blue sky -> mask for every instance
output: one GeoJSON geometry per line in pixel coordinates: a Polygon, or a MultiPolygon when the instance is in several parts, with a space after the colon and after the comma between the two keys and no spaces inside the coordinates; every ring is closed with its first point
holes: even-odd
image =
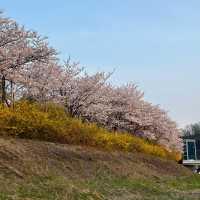
{"type": "Polygon", "coordinates": [[[179,126],[182,127],[189,123],[200,121],[200,11],[200,0],[194,0],[127,0],[51,0],[0,0],[1,9],[5,11],[6,15],[16,19],[19,23],[24,25],[28,28],[36,30],[41,34],[49,37],[50,44],[60,52],[61,59],[67,58],[70,54],[71,58],[79,61],[91,73],[99,70],[104,71],[111,71],[115,68],[115,72],[111,80],[115,84],[120,84],[128,82],[133,82],[138,84],[139,88],[145,92],[145,99],[155,104],[160,104],[162,108],[168,110],[171,117],[178,122],[179,126]]]}

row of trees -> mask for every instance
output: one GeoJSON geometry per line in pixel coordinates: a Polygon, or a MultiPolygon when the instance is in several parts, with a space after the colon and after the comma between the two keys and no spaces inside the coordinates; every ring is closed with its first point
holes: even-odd
{"type": "Polygon", "coordinates": [[[79,63],[73,62],[69,59],[62,63],[58,60],[56,50],[49,46],[47,39],[42,37],[33,31],[27,30],[16,22],[3,16],[1,12],[0,19],[0,72],[1,100],[3,104],[14,107],[15,100],[23,97],[36,100],[40,102],[51,101],[64,105],[68,113],[74,117],[80,117],[85,120],[95,122],[110,129],[126,131],[154,140],[172,150],[180,150],[181,146],[181,141],[179,137],[179,131],[176,125],[168,116],[166,112],[159,107],[147,102],[143,100],[143,93],[133,84],[129,84],[116,87],[107,82],[112,73],[97,72],[96,74],[90,75],[86,73],[84,69],[79,66],[79,63]]]}
{"type": "Polygon", "coordinates": [[[186,126],[182,131],[183,136],[200,136],[200,122],[196,122],[198,123],[191,124],[186,126]]]}

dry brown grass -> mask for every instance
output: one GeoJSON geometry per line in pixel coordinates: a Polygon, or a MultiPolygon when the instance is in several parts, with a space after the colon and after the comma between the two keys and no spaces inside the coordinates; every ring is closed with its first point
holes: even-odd
{"type": "Polygon", "coordinates": [[[162,174],[169,175],[184,175],[190,172],[175,162],[144,154],[135,152],[136,153],[114,152],[108,152],[97,150],[93,148],[78,146],[60,144],[20,139],[8,139],[0,138],[0,174],[5,176],[6,172],[8,176],[13,174],[20,178],[35,174],[46,174],[51,171],[58,175],[82,178],[89,178],[98,176],[99,173],[105,173],[125,176],[138,177],[158,176],[162,174]]]}
{"type": "Polygon", "coordinates": [[[98,150],[96,148],[70,145],[60,144],[30,140],[9,138],[0,138],[0,200],[23,200],[27,199],[32,200],[104,200],[133,200],[131,199],[144,200],[166,199],[177,200],[183,199],[184,196],[192,200],[198,199],[197,195],[200,182],[198,178],[192,178],[192,173],[188,170],[174,161],[164,159],[150,155],[136,152],[135,153],[125,152],[110,152],[98,150]]]}

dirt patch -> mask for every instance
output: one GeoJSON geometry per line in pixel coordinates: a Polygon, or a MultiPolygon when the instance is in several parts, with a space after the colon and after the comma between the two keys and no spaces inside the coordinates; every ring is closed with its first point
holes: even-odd
{"type": "Polygon", "coordinates": [[[157,177],[164,174],[165,175],[176,176],[189,175],[191,172],[182,166],[177,164],[176,162],[162,159],[149,155],[138,153],[108,152],[102,151],[92,148],[78,146],[66,145],[44,142],[30,140],[16,139],[10,139],[0,138],[0,176],[5,176],[14,175],[18,178],[25,178],[26,176],[43,175],[50,171],[56,174],[67,177],[76,178],[93,178],[104,175],[107,176],[111,175],[118,176],[127,176],[135,178],[142,177],[157,177]]]}

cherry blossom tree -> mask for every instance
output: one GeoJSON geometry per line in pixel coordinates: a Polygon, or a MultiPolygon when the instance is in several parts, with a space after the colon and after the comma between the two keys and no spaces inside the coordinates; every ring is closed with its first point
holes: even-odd
{"type": "Polygon", "coordinates": [[[1,87],[1,97],[2,102],[8,104],[7,99],[6,90],[8,87],[11,91],[11,100],[13,101],[14,94],[13,93],[13,86],[15,83],[15,79],[17,76],[17,72],[26,65],[31,64],[37,61],[43,63],[49,62],[55,56],[56,52],[54,49],[49,47],[47,42],[45,37],[44,39],[35,32],[27,30],[22,26],[19,26],[15,21],[5,18],[1,14],[0,19],[0,65],[1,87]]]}
{"type": "Polygon", "coordinates": [[[170,119],[167,112],[158,106],[145,101],[143,92],[141,92],[135,84],[128,84],[116,87],[109,83],[108,80],[112,73],[98,72],[91,75],[85,72],[78,62],[72,62],[70,58],[62,64],[56,56],[56,51],[50,47],[46,38],[42,37],[35,32],[26,29],[13,20],[6,18],[0,12],[0,86],[1,102],[9,106],[14,104],[14,99],[23,97],[32,98],[40,102],[52,101],[63,105],[68,113],[73,117],[79,117],[88,121],[95,122],[100,125],[104,126],[109,129],[124,131],[152,140],[162,145],[171,150],[180,150],[182,143],[179,137],[180,132],[175,122],[170,119]]]}
{"type": "Polygon", "coordinates": [[[93,105],[98,103],[99,100],[97,98],[99,92],[104,85],[106,81],[109,77],[111,73],[105,74],[107,73],[97,73],[93,75],[89,75],[86,73],[83,75],[75,78],[70,81],[67,82],[67,90],[64,91],[64,97],[65,95],[64,102],[65,106],[68,112],[71,116],[75,116],[77,117],[84,116],[84,110],[89,109],[89,107],[93,105]]]}

